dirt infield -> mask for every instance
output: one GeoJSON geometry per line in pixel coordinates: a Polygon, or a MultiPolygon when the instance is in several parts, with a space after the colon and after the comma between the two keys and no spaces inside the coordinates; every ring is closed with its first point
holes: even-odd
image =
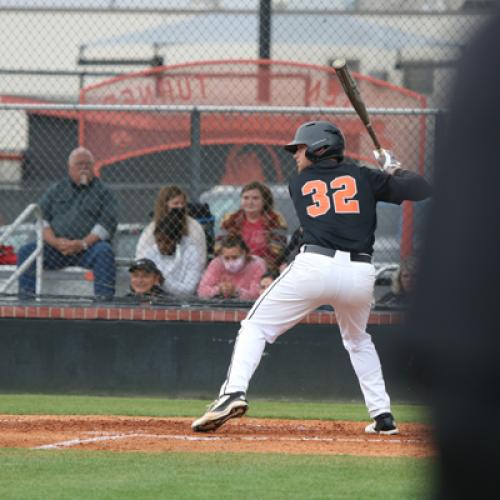
{"type": "Polygon", "coordinates": [[[162,418],[94,416],[26,416],[0,415],[0,447],[43,449],[79,449],[121,451],[161,452],[170,451],[197,452],[242,452],[308,454],[344,454],[370,456],[406,456],[419,457],[432,456],[434,452],[428,427],[418,424],[403,424],[399,426],[401,434],[393,436],[366,435],[363,431],[365,423],[339,421],[258,419],[246,418],[231,421],[214,433],[193,433],[190,428],[191,419],[181,418],[162,418]]]}

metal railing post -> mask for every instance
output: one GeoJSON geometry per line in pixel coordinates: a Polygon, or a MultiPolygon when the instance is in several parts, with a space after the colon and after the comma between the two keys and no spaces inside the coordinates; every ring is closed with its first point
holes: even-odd
{"type": "Polygon", "coordinates": [[[4,293],[14,282],[30,265],[36,258],[36,281],[35,290],[37,296],[41,294],[43,266],[43,223],[42,225],[43,217],[42,212],[39,206],[33,203],[27,206],[24,211],[20,214],[2,235],[0,235],[0,243],[7,239],[23,221],[25,221],[30,215],[34,214],[36,218],[36,247],[26,260],[12,274],[3,285],[0,285],[0,293],[4,293]]]}

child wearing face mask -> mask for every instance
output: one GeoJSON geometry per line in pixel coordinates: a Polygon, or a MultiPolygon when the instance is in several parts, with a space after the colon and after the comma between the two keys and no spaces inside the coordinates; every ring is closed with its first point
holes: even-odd
{"type": "Polygon", "coordinates": [[[211,261],[202,277],[198,289],[198,295],[202,298],[224,298],[251,301],[255,300],[259,295],[260,290],[259,286],[261,276],[266,272],[267,268],[265,261],[261,257],[250,255],[248,247],[241,237],[237,235],[228,235],[222,239],[218,256],[211,261]]]}

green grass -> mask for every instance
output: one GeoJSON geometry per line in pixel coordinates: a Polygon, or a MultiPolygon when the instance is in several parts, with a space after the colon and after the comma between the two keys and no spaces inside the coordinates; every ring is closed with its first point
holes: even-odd
{"type": "MultiPolygon", "coordinates": [[[[419,499],[428,497],[434,463],[433,459],[315,455],[197,453],[161,452],[152,453],[69,450],[37,450],[0,448],[0,499],[139,499],[230,499],[355,499],[384,500],[419,499]]],[[[207,401],[183,399],[44,395],[25,394],[20,395],[0,394],[0,414],[110,415],[171,417],[178,416],[192,417],[201,415],[207,401]]],[[[366,409],[362,403],[304,402],[251,400],[249,416],[273,418],[367,420],[366,409]]],[[[400,422],[426,422],[426,412],[423,406],[395,404],[392,409],[400,422]]]]}
{"type": "Polygon", "coordinates": [[[0,449],[0,499],[150,499],[171,498],[194,499],[223,499],[227,498],[252,499],[353,499],[385,500],[417,499],[427,497],[432,464],[430,460],[403,458],[376,458],[337,456],[298,456],[271,454],[194,454],[168,453],[158,454],[73,451],[55,452],[0,449]]]}
{"type": "MultiPolygon", "coordinates": [[[[46,414],[69,415],[111,415],[171,417],[177,416],[192,417],[198,416],[203,412],[208,401],[183,399],[79,396],[73,395],[40,395],[26,394],[20,395],[0,394],[0,414],[46,414]]],[[[334,419],[358,421],[364,421],[368,419],[366,408],[362,403],[304,402],[250,400],[249,417],[304,419],[334,419]]],[[[411,405],[393,404],[393,410],[398,422],[423,422],[427,420],[425,408],[419,405],[411,405]]]]}

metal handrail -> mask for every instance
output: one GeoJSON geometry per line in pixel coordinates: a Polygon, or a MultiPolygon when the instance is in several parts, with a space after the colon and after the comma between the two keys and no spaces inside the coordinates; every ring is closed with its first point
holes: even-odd
{"type": "Polygon", "coordinates": [[[380,277],[383,274],[388,271],[396,271],[400,268],[399,264],[395,263],[393,264],[388,264],[383,266],[376,270],[376,276],[375,274],[376,279],[380,277]]]}
{"type": "MultiPolygon", "coordinates": [[[[5,103],[0,101],[0,111],[37,111],[41,110],[60,111],[88,111],[105,112],[109,111],[138,112],[161,112],[236,113],[252,113],[295,114],[356,115],[356,111],[351,107],[319,107],[297,106],[250,106],[228,105],[182,105],[160,104],[153,105],[147,104],[91,104],[69,103],[45,103],[41,102],[31,103],[5,103]]],[[[431,108],[375,108],[371,107],[366,109],[370,115],[417,115],[432,116],[447,112],[447,109],[431,108]]]]}
{"type": "Polygon", "coordinates": [[[43,267],[43,215],[41,209],[37,204],[34,203],[27,206],[23,212],[13,221],[5,232],[0,237],[0,243],[13,233],[18,226],[30,216],[34,214],[36,218],[36,246],[34,250],[24,262],[14,272],[0,288],[0,293],[4,293],[22,273],[24,273],[36,258],[36,279],[35,292],[38,297],[41,292],[43,267]]]}

